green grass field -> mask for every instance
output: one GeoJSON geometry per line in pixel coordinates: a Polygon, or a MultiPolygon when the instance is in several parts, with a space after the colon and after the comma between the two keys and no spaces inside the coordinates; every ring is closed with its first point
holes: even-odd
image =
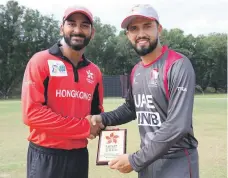
{"type": "MultiPolygon", "coordinates": [[[[227,115],[227,104],[226,95],[199,95],[195,97],[194,118],[194,122],[195,134],[199,142],[200,170],[200,178],[225,178],[227,174],[227,156],[226,158],[227,148],[226,144],[227,138],[227,125],[226,121],[227,115]]],[[[1,101],[0,104],[0,159],[0,178],[25,178],[26,166],[27,143],[28,129],[23,123],[21,118],[20,101],[1,101]]],[[[121,174],[116,171],[110,169],[106,166],[96,166],[95,163],[97,148],[97,139],[96,139],[89,142],[90,162],[90,178],[136,178],[137,174],[133,172],[129,174],[121,174]]],[[[139,137],[136,122],[132,122],[121,127],[128,129],[127,142],[127,151],[131,153],[139,149],[139,137]]],[[[105,99],[104,104],[106,111],[111,110],[115,108],[122,103],[123,99],[105,99]]]]}

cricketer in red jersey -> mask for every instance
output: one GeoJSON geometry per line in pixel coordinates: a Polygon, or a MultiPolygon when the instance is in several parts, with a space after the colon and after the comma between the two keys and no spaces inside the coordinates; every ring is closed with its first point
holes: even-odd
{"type": "Polygon", "coordinates": [[[61,28],[61,34],[64,38],[49,49],[37,53],[32,56],[27,65],[24,75],[22,90],[22,110],[24,123],[29,126],[30,134],[28,138],[29,144],[27,159],[27,178],[88,178],[88,161],[87,138],[92,134],[99,133],[100,127],[91,127],[91,123],[88,115],[103,113],[103,90],[102,75],[100,69],[93,63],[84,56],[84,50],[94,35],[93,20],[93,16],[89,10],[84,7],[74,6],[76,7],[70,7],[65,11],[61,28]]]}

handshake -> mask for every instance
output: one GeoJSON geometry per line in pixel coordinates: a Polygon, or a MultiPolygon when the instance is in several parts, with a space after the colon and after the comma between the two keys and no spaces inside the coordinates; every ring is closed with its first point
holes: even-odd
{"type": "Polygon", "coordinates": [[[90,134],[88,138],[91,139],[95,139],[96,137],[97,136],[98,136],[101,130],[105,128],[105,127],[102,122],[102,117],[99,115],[89,115],[85,117],[89,122],[90,124],[90,134]]]}

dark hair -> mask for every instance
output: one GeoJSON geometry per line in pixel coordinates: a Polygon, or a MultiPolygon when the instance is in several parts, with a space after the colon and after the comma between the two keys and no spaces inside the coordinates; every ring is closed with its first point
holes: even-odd
{"type": "Polygon", "coordinates": [[[156,19],[155,21],[158,27],[160,25],[158,21],[156,19]]]}

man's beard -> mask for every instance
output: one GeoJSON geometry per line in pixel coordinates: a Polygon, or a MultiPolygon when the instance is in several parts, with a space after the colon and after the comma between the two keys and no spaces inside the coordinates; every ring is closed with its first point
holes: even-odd
{"type": "Polygon", "coordinates": [[[90,40],[91,40],[91,36],[87,37],[85,35],[81,34],[76,34],[70,35],[70,37],[65,35],[64,33],[63,37],[67,45],[73,49],[74,50],[78,51],[82,49],[89,44],[90,40]],[[80,37],[84,39],[82,44],[77,44],[73,43],[71,39],[73,38],[71,37],[80,37]]]}
{"type": "MultiPolygon", "coordinates": [[[[152,42],[151,40],[150,42],[148,38],[141,38],[139,39],[144,39],[149,41],[149,46],[147,47],[137,47],[137,43],[133,44],[132,45],[132,46],[136,52],[139,56],[144,56],[154,51],[154,50],[157,46],[158,42],[158,38],[156,38],[156,40],[152,42]]],[[[139,40],[138,38],[136,41],[139,40]]]]}

